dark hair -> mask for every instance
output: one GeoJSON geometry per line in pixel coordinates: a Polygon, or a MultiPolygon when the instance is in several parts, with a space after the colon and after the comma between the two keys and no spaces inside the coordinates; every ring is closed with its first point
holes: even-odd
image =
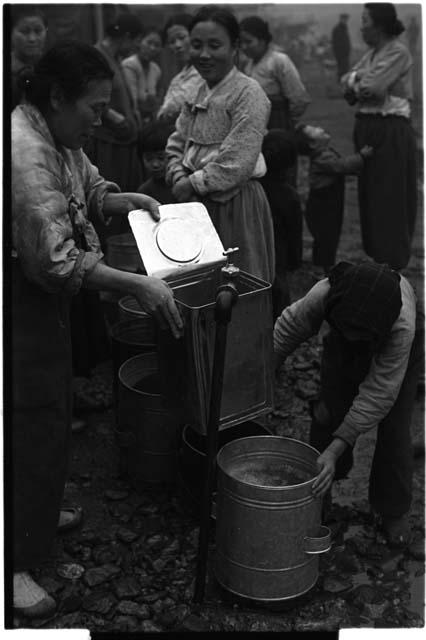
{"type": "Polygon", "coordinates": [[[164,151],[166,147],[169,136],[174,132],[175,128],[174,126],[158,122],[152,122],[142,131],[138,139],[138,154],[141,159],[143,152],[164,151]]]}
{"type": "Polygon", "coordinates": [[[31,4],[27,5],[11,5],[10,10],[11,26],[12,30],[18,23],[21,20],[28,17],[37,17],[41,19],[45,27],[47,27],[47,20],[45,14],[39,9],[35,6],[31,4]]]}
{"type": "Polygon", "coordinates": [[[181,26],[187,29],[188,33],[189,33],[191,23],[193,19],[193,15],[182,13],[180,14],[176,14],[171,16],[167,21],[163,29],[162,35],[163,37],[163,42],[167,42],[167,33],[170,28],[174,26],[181,26]]]}
{"type": "Polygon", "coordinates": [[[401,21],[398,19],[395,7],[392,3],[384,3],[378,2],[376,3],[366,3],[364,6],[368,11],[375,26],[379,28],[388,36],[399,36],[405,29],[405,28],[401,21]]]}
{"type": "Polygon", "coordinates": [[[212,21],[220,25],[227,31],[232,45],[236,46],[239,40],[240,32],[238,22],[233,13],[228,9],[219,7],[216,5],[205,5],[194,16],[190,25],[190,32],[200,22],[212,21]]]}
{"type": "Polygon", "coordinates": [[[122,13],[117,16],[115,20],[106,27],[105,33],[112,38],[120,38],[127,34],[132,38],[134,38],[142,33],[142,25],[138,16],[133,13],[122,13]]]}
{"type": "Polygon", "coordinates": [[[22,74],[21,81],[26,100],[39,108],[42,112],[46,111],[49,103],[51,89],[55,85],[61,88],[67,101],[74,101],[86,92],[89,81],[94,80],[112,79],[113,73],[107,61],[99,50],[92,46],[78,41],[66,41],[51,47],[41,58],[35,66],[33,71],[22,74]]]}
{"type": "Polygon", "coordinates": [[[255,37],[266,42],[267,43],[271,42],[272,38],[269,28],[268,23],[260,18],[256,16],[250,16],[243,19],[240,23],[240,31],[245,31],[255,37]]]}
{"type": "Polygon", "coordinates": [[[163,39],[162,34],[162,32],[160,28],[154,25],[141,25],[141,29],[140,33],[142,37],[143,38],[152,33],[156,34],[160,37],[161,41],[163,39]]]}
{"type": "Polygon", "coordinates": [[[269,130],[263,139],[262,152],[264,156],[268,171],[276,173],[284,171],[295,165],[297,158],[297,150],[294,135],[286,130],[277,128],[269,130]]]}

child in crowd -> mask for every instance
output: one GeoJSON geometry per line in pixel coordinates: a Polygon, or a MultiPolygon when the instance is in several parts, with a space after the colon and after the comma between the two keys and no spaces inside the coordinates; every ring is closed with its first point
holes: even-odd
{"type": "Polygon", "coordinates": [[[289,176],[297,161],[297,152],[294,135],[283,129],[272,129],[265,135],[262,147],[262,151],[267,167],[267,173],[260,181],[267,196],[273,218],[276,261],[276,273],[272,288],[272,294],[274,318],[281,313],[282,309],[290,304],[290,298],[287,273],[300,267],[302,258],[302,243],[303,217],[298,193],[289,180],[289,176]]]}
{"type": "Polygon", "coordinates": [[[176,203],[177,201],[173,195],[170,187],[166,184],[165,179],[166,158],[165,149],[168,138],[174,130],[174,126],[157,122],[153,122],[144,130],[139,139],[138,146],[139,157],[144,169],[144,173],[149,178],[139,186],[138,191],[154,198],[162,204],[176,203]]]}
{"type": "Polygon", "coordinates": [[[305,212],[305,217],[308,228],[313,237],[313,246],[312,261],[314,266],[321,268],[323,272],[317,275],[322,278],[327,275],[331,267],[335,264],[336,254],[341,232],[344,210],[345,175],[357,175],[362,172],[364,164],[373,152],[372,147],[365,146],[357,153],[343,157],[330,145],[331,136],[320,127],[299,123],[296,127],[298,154],[310,157],[309,184],[309,194],[305,212]]]}

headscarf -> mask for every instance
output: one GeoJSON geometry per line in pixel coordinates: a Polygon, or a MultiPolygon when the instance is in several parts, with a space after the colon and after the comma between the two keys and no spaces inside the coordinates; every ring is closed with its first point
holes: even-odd
{"type": "Polygon", "coordinates": [[[400,276],[387,265],[370,262],[366,262],[356,265],[346,262],[340,262],[331,271],[329,275],[330,288],[325,305],[325,317],[330,326],[335,329],[348,341],[359,341],[368,342],[378,348],[389,335],[392,327],[399,315],[402,304],[400,285],[400,276]]]}

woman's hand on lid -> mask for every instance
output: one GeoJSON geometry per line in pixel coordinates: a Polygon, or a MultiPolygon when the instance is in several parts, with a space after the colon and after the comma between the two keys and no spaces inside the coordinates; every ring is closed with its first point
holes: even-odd
{"type": "Polygon", "coordinates": [[[155,221],[160,221],[160,215],[159,208],[160,203],[153,198],[144,194],[138,193],[129,193],[125,195],[127,195],[129,202],[129,211],[136,209],[143,209],[149,212],[155,221]]]}
{"type": "Polygon", "coordinates": [[[144,311],[154,316],[163,329],[169,327],[176,339],[182,337],[183,327],[183,322],[180,314],[175,302],[172,290],[169,285],[159,278],[147,276],[140,276],[139,280],[135,287],[134,294],[144,311]]]}

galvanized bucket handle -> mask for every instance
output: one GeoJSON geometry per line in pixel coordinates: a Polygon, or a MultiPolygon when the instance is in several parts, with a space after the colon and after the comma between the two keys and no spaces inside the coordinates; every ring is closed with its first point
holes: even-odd
{"type": "Polygon", "coordinates": [[[318,527],[315,531],[310,531],[308,535],[304,537],[304,552],[307,554],[312,555],[324,553],[330,550],[331,546],[331,532],[329,528],[323,525],[318,527]]]}

